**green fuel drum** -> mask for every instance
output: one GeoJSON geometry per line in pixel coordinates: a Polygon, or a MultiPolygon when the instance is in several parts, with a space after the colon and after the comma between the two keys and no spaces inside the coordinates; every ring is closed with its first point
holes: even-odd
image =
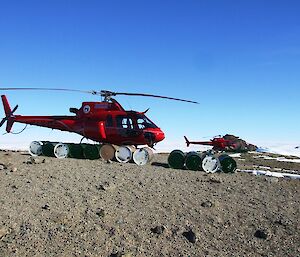
{"type": "Polygon", "coordinates": [[[188,152],[185,159],[185,165],[188,170],[192,170],[197,171],[202,169],[201,165],[202,163],[201,155],[196,152],[188,152]]]}
{"type": "Polygon", "coordinates": [[[100,158],[99,151],[100,145],[86,144],[82,144],[83,152],[84,157],[87,159],[94,160],[94,159],[98,159],[100,158]]]}
{"type": "Polygon", "coordinates": [[[185,164],[185,154],[180,150],[173,150],[170,154],[168,158],[168,163],[171,168],[178,169],[183,169],[185,164]]]}
{"type": "Polygon", "coordinates": [[[54,152],[54,148],[57,143],[58,145],[58,142],[45,142],[42,146],[42,154],[45,156],[51,157],[55,157],[54,152]]]}
{"type": "Polygon", "coordinates": [[[232,173],[236,170],[237,166],[236,161],[231,157],[225,154],[218,156],[221,166],[221,170],[225,173],[232,173]]]}

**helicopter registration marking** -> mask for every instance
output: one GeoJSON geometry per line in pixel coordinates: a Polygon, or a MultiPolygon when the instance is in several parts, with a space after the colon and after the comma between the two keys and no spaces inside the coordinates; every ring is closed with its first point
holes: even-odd
{"type": "Polygon", "coordinates": [[[99,104],[95,104],[94,108],[95,106],[95,109],[108,109],[108,107],[109,107],[107,103],[103,103],[99,104]]]}
{"type": "Polygon", "coordinates": [[[90,112],[90,106],[89,105],[85,105],[83,108],[83,112],[86,114],[90,112]]]}

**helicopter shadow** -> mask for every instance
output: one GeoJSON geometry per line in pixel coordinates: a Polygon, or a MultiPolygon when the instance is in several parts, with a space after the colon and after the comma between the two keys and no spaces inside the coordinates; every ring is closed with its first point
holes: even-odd
{"type": "Polygon", "coordinates": [[[166,163],[156,162],[154,162],[150,165],[159,167],[168,168],[169,170],[169,165],[166,163]]]}

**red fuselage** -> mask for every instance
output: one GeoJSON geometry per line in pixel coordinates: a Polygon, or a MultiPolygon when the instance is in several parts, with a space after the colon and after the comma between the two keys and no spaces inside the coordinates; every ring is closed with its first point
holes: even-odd
{"type": "Polygon", "coordinates": [[[156,143],[163,140],[165,136],[161,129],[159,128],[149,119],[142,113],[131,111],[125,111],[121,105],[116,100],[112,99],[111,102],[83,102],[80,109],[70,108],[70,111],[76,115],[72,116],[34,116],[12,115],[8,118],[8,123],[18,122],[33,125],[77,133],[89,139],[99,142],[120,145],[126,144],[135,145],[147,145],[152,146],[156,143]]]}

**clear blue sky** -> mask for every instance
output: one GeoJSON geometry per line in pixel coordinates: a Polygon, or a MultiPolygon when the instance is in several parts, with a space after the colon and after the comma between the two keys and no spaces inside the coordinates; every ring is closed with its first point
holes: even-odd
{"type": "MultiPolygon", "coordinates": [[[[300,0],[266,0],[232,1],[228,0],[194,1],[157,1],[153,0],[125,1],[56,0],[42,1],[6,1],[0,0],[0,87],[19,86],[42,87],[53,87],[152,93],[200,101],[200,105],[194,105],[153,99],[121,97],[117,99],[128,109],[144,110],[150,106],[149,116],[166,132],[167,139],[183,141],[182,136],[187,135],[194,139],[220,134],[233,133],[251,141],[288,141],[294,139],[300,141],[299,125],[300,61],[300,0]]],[[[96,97],[86,95],[22,92],[6,92],[11,104],[20,104],[17,114],[67,114],[70,106],[78,108],[83,100],[97,100],[96,97]]],[[[34,138],[39,133],[51,133],[42,129],[32,129],[24,135],[34,138]]]]}

